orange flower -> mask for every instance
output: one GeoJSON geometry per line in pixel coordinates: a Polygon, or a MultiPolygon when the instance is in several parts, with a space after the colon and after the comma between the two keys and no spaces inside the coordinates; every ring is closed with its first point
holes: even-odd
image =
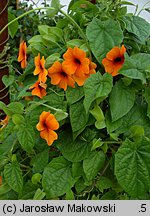
{"type": "Polygon", "coordinates": [[[30,87],[31,90],[32,88],[32,90],[31,94],[34,95],[38,96],[38,97],[42,98],[47,94],[46,90],[47,86],[46,84],[41,82],[41,83],[38,81],[30,87]]]}
{"type": "Polygon", "coordinates": [[[49,112],[47,112],[43,111],[40,116],[39,118],[39,122],[36,126],[37,130],[41,132],[40,133],[41,138],[45,139],[46,140],[48,145],[50,146],[55,141],[53,140],[57,140],[58,136],[56,132],[53,130],[57,130],[59,128],[59,124],[56,119],[54,115],[49,112]]]}
{"type": "Polygon", "coordinates": [[[95,74],[97,72],[95,70],[97,66],[95,63],[90,60],[89,69],[89,76],[91,74],[95,74]]]}
{"type": "Polygon", "coordinates": [[[27,48],[26,43],[27,42],[23,41],[20,43],[19,50],[18,62],[21,62],[21,68],[26,68],[27,64],[27,57],[26,52],[27,48]]]}
{"type": "Polygon", "coordinates": [[[124,54],[126,51],[126,49],[123,44],[121,48],[117,47],[117,46],[113,48],[107,53],[106,58],[105,57],[102,61],[103,66],[104,64],[105,71],[109,73],[113,76],[115,76],[119,74],[118,71],[120,70],[124,63],[124,54]]]}
{"type": "Polygon", "coordinates": [[[34,71],[34,75],[38,75],[38,79],[40,83],[41,82],[45,83],[47,79],[47,77],[48,71],[46,70],[44,64],[45,66],[45,60],[43,55],[41,60],[40,58],[40,54],[39,53],[37,57],[35,57],[35,66],[36,66],[34,71]]]}
{"type": "MultiPolygon", "coordinates": [[[[77,78],[76,77],[80,79],[84,78],[86,74],[89,74],[89,64],[90,62],[88,58],[86,58],[86,53],[84,51],[77,47],[72,48],[68,48],[68,50],[64,53],[63,57],[65,60],[62,64],[64,71],[68,74],[73,74],[75,78],[77,78]]],[[[78,83],[78,79],[76,79],[77,84],[78,83]]]]}
{"type": "Polygon", "coordinates": [[[71,76],[64,70],[63,66],[60,62],[56,61],[48,70],[48,75],[51,79],[51,84],[56,85],[57,85],[61,88],[63,88],[66,92],[67,86],[73,87],[72,88],[76,87],[74,85],[75,82],[71,76]]]}
{"type": "Polygon", "coordinates": [[[6,127],[8,124],[10,117],[7,115],[4,120],[2,120],[0,121],[1,129],[6,127]]]}
{"type": "Polygon", "coordinates": [[[83,86],[86,80],[91,74],[95,74],[96,73],[95,68],[96,70],[97,65],[89,59],[89,63],[90,61],[89,66],[89,73],[88,74],[84,74],[84,76],[78,76],[75,74],[73,74],[73,78],[77,83],[79,86],[83,86]]]}

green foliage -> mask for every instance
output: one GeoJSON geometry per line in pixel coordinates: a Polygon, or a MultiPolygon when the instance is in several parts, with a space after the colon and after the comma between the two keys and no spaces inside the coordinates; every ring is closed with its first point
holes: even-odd
{"type": "Polygon", "coordinates": [[[11,188],[15,191],[19,193],[21,190],[22,192],[23,183],[23,179],[22,172],[18,163],[17,162],[13,162],[8,164],[7,164],[4,169],[4,176],[6,181],[11,188]]]}
{"type": "Polygon", "coordinates": [[[123,188],[127,191],[130,196],[135,197],[141,197],[145,195],[148,191],[150,187],[150,178],[149,180],[150,173],[149,164],[150,156],[149,158],[150,146],[150,140],[145,138],[141,139],[136,142],[133,142],[127,139],[125,140],[120,148],[117,152],[115,156],[115,173],[119,183],[121,184],[123,188]]]}
{"type": "MultiPolygon", "coordinates": [[[[2,59],[7,50],[8,54],[6,63],[10,72],[9,76],[3,76],[2,81],[9,89],[10,101],[8,105],[0,101],[0,108],[8,117],[0,122],[0,174],[2,178],[2,184],[0,188],[0,199],[31,199],[35,200],[48,199],[87,200],[122,199],[150,199],[149,193],[150,189],[150,157],[150,64],[150,24],[142,18],[136,15],[128,14],[126,6],[131,3],[124,1],[108,1],[100,0],[95,4],[85,0],[72,0],[69,5],[68,14],[64,12],[59,0],[53,0],[45,12],[36,10],[29,11],[32,7],[21,3],[19,9],[9,8],[9,21],[21,15],[23,19],[15,20],[9,25],[10,43],[1,54],[2,59]],[[32,73],[37,65],[39,71],[44,69],[50,71],[51,66],[58,69],[54,62],[64,63],[65,59],[69,59],[66,68],[62,66],[62,72],[56,75],[55,71],[49,72],[44,89],[47,93],[41,98],[33,94],[41,91],[43,83],[37,84],[39,76],[32,73]],[[17,62],[19,43],[22,39],[27,42],[27,67],[23,70],[17,62]],[[71,52],[75,47],[79,48],[81,53],[71,52]],[[36,83],[38,90],[34,92],[31,86],[36,83]],[[41,63],[34,59],[40,54],[41,63]],[[62,87],[67,79],[67,90],[62,87]],[[127,49],[123,54],[122,45],[127,49]],[[72,75],[73,71],[77,68],[81,67],[72,75]],[[86,73],[82,74],[87,65],[86,73]],[[69,50],[69,55],[63,55],[69,50]],[[82,55],[87,56],[82,60],[82,55]],[[71,78],[75,84],[71,84],[71,78]],[[49,142],[54,138],[53,143],[49,142]],[[23,12],[27,12],[26,17],[23,12]]],[[[44,7],[48,3],[44,0],[44,7]]]]}
{"type": "Polygon", "coordinates": [[[71,163],[68,161],[63,158],[65,157],[60,157],[53,159],[44,170],[43,177],[43,182],[42,180],[43,187],[47,195],[47,198],[52,199],[50,198],[55,198],[64,194],[74,185],[74,180],[71,173],[71,163]]]}
{"type": "Polygon", "coordinates": [[[121,80],[114,85],[114,86],[111,92],[109,100],[110,104],[110,109],[111,113],[112,121],[115,121],[122,117],[130,111],[134,104],[135,98],[135,90],[128,86],[124,86],[124,85],[121,80]]]}
{"type": "Polygon", "coordinates": [[[95,74],[90,76],[90,77],[86,82],[84,86],[85,99],[84,100],[84,106],[86,110],[87,113],[90,107],[91,103],[97,99],[100,99],[102,101],[107,97],[110,92],[112,88],[112,76],[111,76],[108,74],[104,74],[103,76],[98,72],[95,74]]]}
{"type": "Polygon", "coordinates": [[[18,140],[22,147],[25,151],[30,152],[33,148],[35,144],[35,136],[33,128],[31,125],[26,124],[24,125],[20,125],[22,126],[18,128],[17,136],[18,140]]]}
{"type": "Polygon", "coordinates": [[[110,19],[103,21],[100,20],[96,18],[94,18],[87,28],[87,36],[90,43],[90,46],[92,51],[94,55],[101,64],[101,60],[105,57],[106,53],[114,47],[121,43],[123,40],[123,34],[120,26],[119,23],[111,19],[110,19]]]}

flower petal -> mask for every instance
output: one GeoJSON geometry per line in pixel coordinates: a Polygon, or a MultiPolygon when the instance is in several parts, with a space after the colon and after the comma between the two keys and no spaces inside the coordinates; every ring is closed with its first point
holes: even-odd
{"type": "Polygon", "coordinates": [[[45,123],[46,119],[50,114],[50,112],[47,112],[43,111],[40,116],[39,118],[39,122],[36,126],[37,130],[40,131],[44,130],[46,127],[45,123]]]}
{"type": "Polygon", "coordinates": [[[48,129],[41,131],[40,134],[41,138],[45,139],[47,143],[49,146],[53,144],[54,140],[57,140],[58,138],[58,137],[57,133],[52,130],[46,130],[48,129]]]}
{"type": "Polygon", "coordinates": [[[49,114],[45,121],[45,125],[46,124],[48,129],[55,130],[57,130],[59,128],[59,124],[54,115],[53,114],[49,114]]]}

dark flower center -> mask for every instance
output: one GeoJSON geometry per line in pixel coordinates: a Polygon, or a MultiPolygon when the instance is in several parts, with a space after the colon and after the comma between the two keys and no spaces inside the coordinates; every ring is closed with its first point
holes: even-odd
{"type": "Polygon", "coordinates": [[[43,68],[41,64],[38,66],[40,66],[40,70],[43,70],[43,68]]]}
{"type": "Polygon", "coordinates": [[[63,77],[67,77],[67,74],[63,71],[62,70],[61,74],[63,77]]]}
{"type": "Polygon", "coordinates": [[[46,122],[43,123],[43,124],[43,125],[46,130],[47,126],[46,122]]]}
{"type": "Polygon", "coordinates": [[[75,59],[75,63],[80,64],[81,64],[80,60],[76,58],[75,59]]]}
{"type": "Polygon", "coordinates": [[[122,58],[120,57],[118,57],[113,60],[115,61],[113,62],[118,63],[122,61],[122,58]]]}

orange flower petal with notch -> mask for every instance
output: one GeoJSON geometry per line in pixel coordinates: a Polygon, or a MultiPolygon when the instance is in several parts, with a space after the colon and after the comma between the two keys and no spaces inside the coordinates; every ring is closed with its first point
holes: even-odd
{"type": "Polygon", "coordinates": [[[106,70],[104,71],[109,73],[113,76],[115,76],[119,74],[118,71],[120,70],[124,63],[124,54],[126,51],[126,49],[124,45],[123,44],[121,48],[117,47],[117,46],[113,48],[107,53],[106,58],[105,57],[102,61],[102,63],[105,69],[106,70]]]}
{"type": "Polygon", "coordinates": [[[77,74],[75,74],[74,73],[73,78],[78,85],[79,86],[83,86],[86,80],[89,76],[87,75],[83,77],[79,77],[75,75],[77,74]]]}
{"type": "Polygon", "coordinates": [[[63,67],[63,66],[60,62],[56,61],[48,70],[48,75],[51,79],[51,84],[56,85],[57,85],[61,88],[63,88],[66,92],[67,86],[69,86],[75,88],[74,84],[75,82],[72,77],[68,74],[66,72],[63,67]]]}
{"type": "Polygon", "coordinates": [[[25,41],[22,41],[20,44],[19,49],[18,62],[21,62],[21,68],[24,68],[22,69],[26,68],[27,64],[27,55],[26,54],[27,46],[25,41]]]}
{"type": "Polygon", "coordinates": [[[54,141],[58,139],[58,137],[57,133],[52,130],[48,130],[46,129],[40,132],[40,134],[41,138],[45,139],[47,143],[49,146],[53,144],[54,141]]]}
{"type": "Polygon", "coordinates": [[[39,121],[37,125],[36,126],[37,130],[41,132],[40,133],[41,138],[45,139],[48,145],[52,145],[52,144],[58,137],[57,133],[53,130],[57,130],[59,128],[59,124],[56,119],[54,115],[49,112],[47,112],[43,111],[40,116],[39,119],[39,121]]]}
{"type": "Polygon", "coordinates": [[[77,47],[72,48],[68,48],[68,49],[65,54],[64,52],[63,59],[64,57],[64,62],[62,63],[64,71],[69,74],[75,74],[75,72],[78,77],[84,77],[84,75],[89,73],[89,63],[90,63],[88,58],[86,58],[86,53],[84,51],[77,47]]]}
{"type": "Polygon", "coordinates": [[[34,75],[38,75],[38,80],[43,83],[45,83],[47,79],[48,71],[46,70],[44,64],[45,66],[45,60],[43,55],[41,60],[40,58],[40,54],[39,52],[37,57],[36,55],[34,62],[35,62],[35,66],[34,75]]]}
{"type": "Polygon", "coordinates": [[[47,85],[45,83],[41,83],[38,81],[29,88],[32,89],[33,89],[31,93],[33,95],[37,96],[42,99],[45,95],[46,97],[47,92],[46,91],[47,85]]]}
{"type": "Polygon", "coordinates": [[[52,130],[57,130],[59,128],[59,124],[54,115],[53,114],[49,114],[45,121],[45,123],[47,127],[48,128],[52,130]]]}

